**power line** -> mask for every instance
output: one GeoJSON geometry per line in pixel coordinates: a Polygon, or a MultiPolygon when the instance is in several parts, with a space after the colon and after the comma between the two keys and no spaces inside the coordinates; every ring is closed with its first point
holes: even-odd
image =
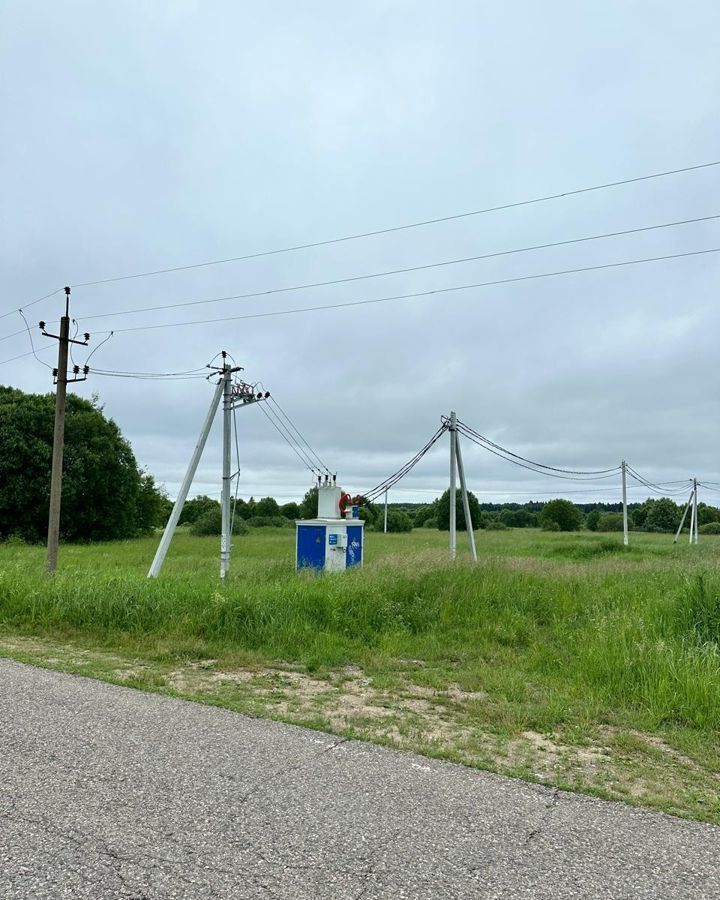
{"type": "Polygon", "coordinates": [[[703,255],[720,252],[720,247],[688,252],[636,259],[604,264],[514,277],[483,282],[473,283],[404,294],[387,296],[378,298],[321,305],[306,307],[207,319],[128,327],[115,329],[115,333],[124,333],[158,329],[220,323],[252,319],[265,318],[319,311],[356,307],[394,301],[416,299],[440,294],[535,280],[580,273],[610,269],[703,255]]]}
{"type": "Polygon", "coordinates": [[[4,341],[25,333],[25,329],[22,329],[5,336],[0,337],[0,342],[4,341]]]}
{"type": "Polygon", "coordinates": [[[91,315],[83,317],[83,321],[148,312],[210,304],[233,300],[248,299],[321,287],[331,286],[444,267],[534,251],[629,235],[719,219],[720,213],[707,216],[641,227],[522,247],[430,263],[328,280],[213,298],[187,301],[160,305],[127,309],[91,315]]]}
{"type": "Polygon", "coordinates": [[[60,287],[47,294],[43,295],[43,296],[28,302],[22,305],[18,311],[14,309],[0,315],[0,319],[8,317],[16,312],[30,307],[61,292],[64,288],[60,287]]]}
{"type": "Polygon", "coordinates": [[[583,471],[577,470],[571,470],[563,468],[551,466],[528,459],[509,450],[492,441],[473,429],[465,423],[458,420],[457,424],[466,430],[472,433],[476,438],[502,452],[518,460],[544,470],[549,470],[550,473],[561,473],[569,475],[582,476],[589,476],[604,475],[610,473],[615,473],[619,471],[621,467],[617,466],[600,470],[583,471]]]}
{"type": "Polygon", "coordinates": [[[378,485],[366,492],[364,496],[371,502],[376,499],[386,491],[390,489],[409,473],[427,453],[447,429],[446,425],[442,424],[436,431],[427,443],[417,452],[413,458],[408,461],[398,470],[378,485]]]}
{"type": "Polygon", "coordinates": [[[31,346],[31,355],[33,355],[36,360],[47,368],[52,370],[52,366],[51,366],[42,360],[40,360],[37,354],[34,344],[31,331],[22,310],[18,310],[24,322],[30,342],[31,346]]]}
{"type": "Polygon", "coordinates": [[[539,470],[533,462],[529,464],[505,454],[509,451],[501,452],[476,437],[474,432],[469,430],[459,422],[458,425],[458,431],[465,437],[492,454],[513,464],[541,475],[566,480],[587,482],[594,481],[600,481],[617,476],[620,466],[612,470],[607,470],[609,474],[600,475],[596,475],[592,477],[583,477],[573,474],[561,474],[559,470],[545,471],[539,470]]]}
{"type": "MultiPolygon", "coordinates": [[[[653,257],[649,257],[564,270],[527,275],[435,289],[430,290],[370,299],[289,309],[197,320],[138,326],[130,326],[110,332],[96,332],[96,334],[126,333],[167,328],[184,327],[272,317],[363,306],[389,302],[422,298],[439,294],[489,287],[582,273],[698,256],[720,252],[720,247],[653,257]]],[[[0,361],[0,365],[20,359],[34,354],[28,353],[0,361]]],[[[47,345],[39,351],[46,349],[51,345],[47,345]]]]}
{"type": "Polygon", "coordinates": [[[271,402],[286,421],[290,427],[297,435],[303,443],[309,452],[319,465],[330,476],[332,472],[319,456],[282,408],[271,393],[269,398],[271,402]]]}
{"type": "MultiPolygon", "coordinates": [[[[626,465],[627,471],[631,478],[647,489],[662,496],[677,496],[686,494],[687,486],[693,479],[685,479],[686,488],[669,490],[661,484],[654,483],[646,479],[630,466],[626,465]]],[[[682,484],[684,481],[677,481],[676,484],[682,484]]],[[[663,484],[671,484],[671,482],[667,482],[663,484]]]]}
{"type": "Polygon", "coordinates": [[[308,468],[313,475],[319,474],[317,468],[307,454],[279,419],[276,414],[271,415],[271,410],[260,403],[260,409],[275,429],[289,446],[300,460],[304,467],[308,468]]]}
{"type": "Polygon", "coordinates": [[[533,198],[425,220],[328,239],[261,251],[239,256],[122,275],[78,283],[74,287],[86,287],[109,283],[207,267],[325,246],[447,222],[499,211],[517,208],[597,191],[709,168],[720,165],[720,160],[709,162],[591,186],[533,198]]]}

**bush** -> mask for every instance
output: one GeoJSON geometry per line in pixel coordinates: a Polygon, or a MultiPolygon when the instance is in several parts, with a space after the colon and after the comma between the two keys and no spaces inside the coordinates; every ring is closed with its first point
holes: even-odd
{"type": "Polygon", "coordinates": [[[542,531],[551,532],[560,532],[561,530],[560,525],[554,521],[548,520],[542,522],[541,527],[542,531]]]}
{"type": "Polygon", "coordinates": [[[488,519],[484,524],[485,530],[508,530],[509,526],[504,523],[501,519],[488,519]]]}
{"type": "MultiPolygon", "coordinates": [[[[388,533],[400,533],[411,532],[413,528],[413,521],[407,513],[401,511],[388,509],[387,528],[388,533]]],[[[379,519],[375,528],[378,530],[383,530],[383,520],[379,519]]]]}
{"type": "Polygon", "coordinates": [[[716,535],[720,534],[720,522],[709,522],[705,524],[698,527],[699,534],[708,535],[716,535]]]}
{"type": "Polygon", "coordinates": [[[246,524],[252,528],[269,527],[291,528],[294,527],[294,522],[280,515],[278,516],[253,516],[245,520],[246,524]]]}
{"type": "Polygon", "coordinates": [[[422,526],[423,528],[436,529],[438,528],[438,522],[437,518],[432,517],[425,519],[422,526]]]}
{"type": "MultiPolygon", "coordinates": [[[[205,511],[190,525],[189,532],[194,536],[220,536],[222,528],[222,518],[220,506],[219,505],[205,511]]],[[[247,534],[249,529],[245,522],[240,518],[236,516],[233,523],[233,535],[240,535],[247,534]]]]}
{"type": "Polygon", "coordinates": [[[544,530],[576,531],[580,528],[583,520],[582,515],[578,507],[569,501],[564,499],[556,499],[547,503],[544,507],[540,515],[540,523],[544,530]],[[557,529],[545,527],[552,523],[557,524],[557,529]]]}
{"type": "Polygon", "coordinates": [[[585,524],[587,529],[594,532],[599,530],[600,512],[598,509],[592,509],[586,516],[585,524]]]}
{"type": "Polygon", "coordinates": [[[602,514],[599,516],[596,530],[600,532],[622,532],[624,529],[622,513],[607,512],[602,514]]]}
{"type": "Polygon", "coordinates": [[[501,511],[499,515],[499,519],[504,525],[514,528],[519,528],[532,527],[536,522],[536,517],[531,513],[524,509],[512,509],[506,508],[501,511]]]}

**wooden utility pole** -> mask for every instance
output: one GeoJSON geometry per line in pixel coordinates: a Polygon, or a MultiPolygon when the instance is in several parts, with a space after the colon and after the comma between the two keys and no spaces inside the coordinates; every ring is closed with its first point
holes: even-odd
{"type": "MultiPolygon", "coordinates": [[[[64,426],[68,377],[68,355],[70,343],[88,345],[89,334],[84,341],[71,340],[69,336],[70,325],[69,304],[71,288],[66,286],[65,291],[66,299],[65,313],[60,320],[60,335],[49,334],[45,330],[45,324],[41,321],[40,326],[44,335],[58,339],[58,365],[54,373],[56,380],[56,401],[52,458],[46,567],[49,573],[54,573],[57,567],[62,487],[64,436],[64,426]]],[[[75,376],[71,381],[85,380],[78,377],[79,371],[77,366],[75,376]]],[[[87,376],[87,366],[83,375],[87,376]]]]}

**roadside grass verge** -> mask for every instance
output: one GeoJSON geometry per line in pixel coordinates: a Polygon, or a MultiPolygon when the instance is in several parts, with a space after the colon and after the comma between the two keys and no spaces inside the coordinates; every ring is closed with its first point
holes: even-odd
{"type": "Polygon", "coordinates": [[[447,536],[432,534],[370,536],[367,567],[336,578],[293,574],[288,533],[253,535],[239,540],[231,578],[224,584],[215,576],[217,540],[180,536],[161,579],[149,582],[144,575],[155,544],[153,540],[63,549],[61,573],[49,580],[42,572],[42,549],[0,546],[0,651],[15,658],[319,728],[376,741],[601,796],[617,798],[720,823],[718,738],[720,734],[720,542],[707,540],[698,549],[672,545],[666,536],[635,536],[628,551],[614,537],[510,532],[478,534],[481,559],[477,568],[461,558],[451,566],[441,548],[447,536]]]}

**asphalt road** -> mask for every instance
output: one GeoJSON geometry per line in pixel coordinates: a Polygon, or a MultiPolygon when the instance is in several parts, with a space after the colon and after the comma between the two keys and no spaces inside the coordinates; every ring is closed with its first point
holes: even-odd
{"type": "Polygon", "coordinates": [[[720,829],[526,784],[449,764],[216,709],[0,660],[0,897],[153,900],[161,898],[272,898],[354,900],[378,898],[628,898],[693,898],[720,898],[720,829]]]}

